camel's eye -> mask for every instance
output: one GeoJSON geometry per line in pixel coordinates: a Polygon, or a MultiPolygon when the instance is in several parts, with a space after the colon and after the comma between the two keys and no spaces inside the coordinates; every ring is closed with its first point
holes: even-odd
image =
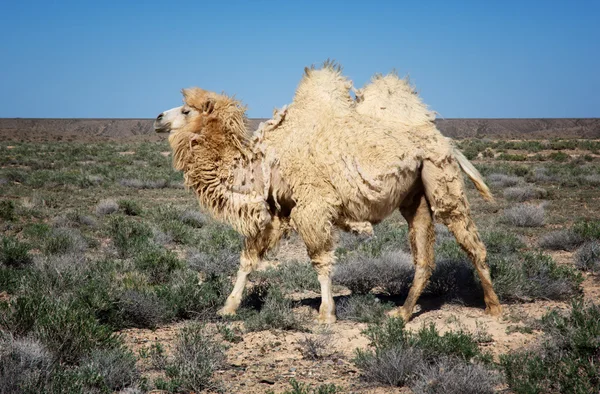
{"type": "Polygon", "coordinates": [[[187,115],[191,112],[190,111],[189,109],[182,109],[182,111],[181,111],[183,115],[187,115]]]}

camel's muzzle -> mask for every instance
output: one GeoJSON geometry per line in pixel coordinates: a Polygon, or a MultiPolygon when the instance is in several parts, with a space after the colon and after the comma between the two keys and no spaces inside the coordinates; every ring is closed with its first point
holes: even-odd
{"type": "Polygon", "coordinates": [[[154,123],[154,129],[156,133],[169,133],[171,130],[171,123],[169,122],[164,124],[158,120],[157,119],[154,123]]]}

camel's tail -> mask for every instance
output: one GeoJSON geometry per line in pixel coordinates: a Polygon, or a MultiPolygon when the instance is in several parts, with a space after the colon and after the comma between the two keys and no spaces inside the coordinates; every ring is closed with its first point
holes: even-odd
{"type": "Polygon", "coordinates": [[[494,201],[494,198],[480,173],[458,148],[453,145],[452,144],[453,154],[460,166],[474,184],[477,189],[485,200],[492,202],[494,201]]]}

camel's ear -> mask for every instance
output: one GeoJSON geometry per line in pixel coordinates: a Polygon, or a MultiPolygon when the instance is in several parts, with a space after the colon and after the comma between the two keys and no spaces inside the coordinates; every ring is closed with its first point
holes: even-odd
{"type": "Polygon", "coordinates": [[[213,113],[215,105],[215,100],[207,97],[205,101],[202,105],[200,109],[204,115],[209,115],[213,113]]]}

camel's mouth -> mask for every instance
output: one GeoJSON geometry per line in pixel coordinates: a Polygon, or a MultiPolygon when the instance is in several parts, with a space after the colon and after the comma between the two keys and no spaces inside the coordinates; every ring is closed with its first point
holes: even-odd
{"type": "Polygon", "coordinates": [[[155,121],[154,124],[154,129],[156,133],[167,133],[171,132],[171,124],[170,122],[165,124],[163,124],[157,121],[155,121]]]}

